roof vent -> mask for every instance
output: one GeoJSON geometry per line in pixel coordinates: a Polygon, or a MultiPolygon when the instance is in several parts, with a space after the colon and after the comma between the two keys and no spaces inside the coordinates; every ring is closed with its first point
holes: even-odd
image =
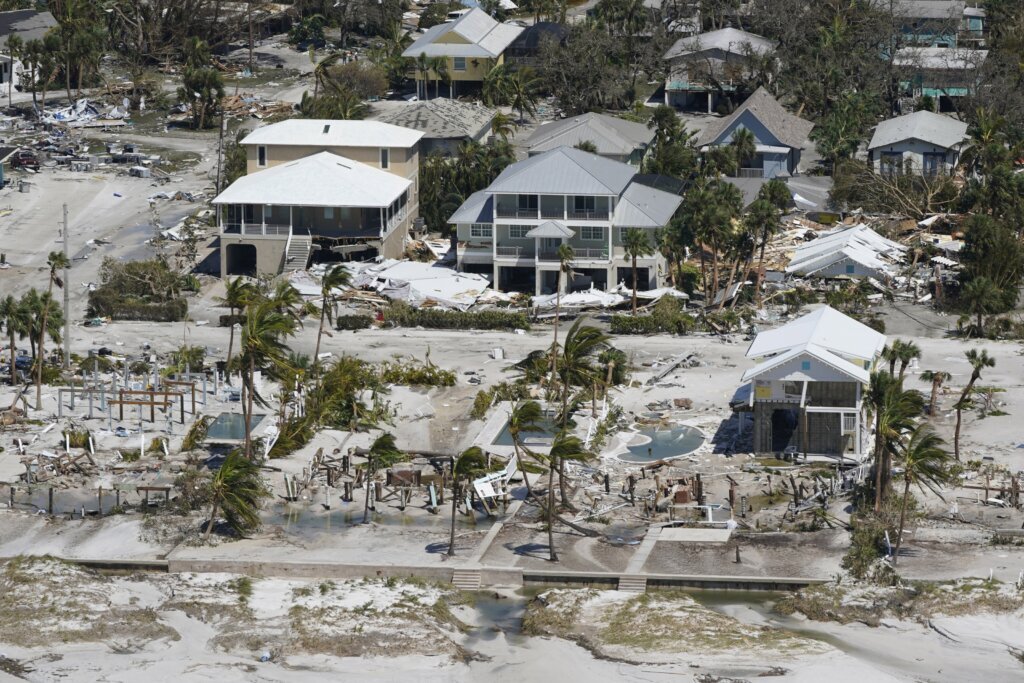
{"type": "Polygon", "coordinates": [[[329,124],[325,124],[327,125],[324,125],[322,133],[326,135],[327,134],[329,133],[331,125],[329,124]]]}

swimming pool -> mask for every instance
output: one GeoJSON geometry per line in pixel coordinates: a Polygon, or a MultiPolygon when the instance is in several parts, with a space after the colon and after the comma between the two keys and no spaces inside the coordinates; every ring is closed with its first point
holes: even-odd
{"type": "MultiPolygon", "coordinates": [[[[539,422],[540,430],[524,430],[520,432],[520,440],[522,444],[529,445],[550,446],[552,439],[557,431],[557,427],[553,418],[542,418],[539,422]]],[[[514,445],[507,422],[496,438],[492,441],[492,445],[498,446],[513,447],[514,445]]]]}
{"type": "Polygon", "coordinates": [[[683,456],[693,452],[704,443],[705,437],[702,431],[698,428],[686,425],[680,425],[669,428],[663,427],[646,427],[635,432],[642,438],[633,437],[634,444],[627,446],[628,452],[618,456],[622,461],[634,463],[644,463],[683,456]]]}

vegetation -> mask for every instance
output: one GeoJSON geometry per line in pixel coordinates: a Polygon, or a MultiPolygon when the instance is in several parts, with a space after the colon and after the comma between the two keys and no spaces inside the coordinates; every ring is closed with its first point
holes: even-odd
{"type": "Polygon", "coordinates": [[[182,277],[169,267],[165,260],[158,258],[148,260],[121,262],[108,257],[104,259],[99,271],[100,285],[88,294],[88,316],[109,317],[115,320],[137,320],[159,322],[172,322],[184,319],[188,311],[187,301],[180,295],[182,288],[182,277]]]}
{"type": "Polygon", "coordinates": [[[698,323],[694,317],[684,312],[683,304],[677,297],[669,296],[663,296],[653,307],[649,315],[641,316],[623,315],[617,314],[610,317],[610,329],[613,334],[653,334],[664,333],[685,335],[690,333],[696,329],[698,323]]]}
{"type": "Polygon", "coordinates": [[[259,467],[251,460],[237,450],[231,452],[216,471],[209,482],[211,511],[204,538],[208,540],[212,532],[218,513],[223,513],[229,527],[239,536],[260,528],[259,512],[263,499],[269,496],[269,492],[261,477],[259,467]]]}
{"type": "Polygon", "coordinates": [[[426,308],[416,309],[403,302],[392,302],[384,311],[384,322],[401,327],[420,327],[436,329],[463,329],[500,330],[531,329],[525,313],[497,311],[493,310],[474,312],[451,311],[426,308]]]}
{"type": "Polygon", "coordinates": [[[487,187],[515,158],[512,148],[505,140],[494,144],[482,145],[471,142],[462,143],[454,157],[449,158],[436,153],[427,156],[421,161],[420,180],[421,214],[430,230],[443,232],[448,230],[448,219],[470,195],[487,187]]]}

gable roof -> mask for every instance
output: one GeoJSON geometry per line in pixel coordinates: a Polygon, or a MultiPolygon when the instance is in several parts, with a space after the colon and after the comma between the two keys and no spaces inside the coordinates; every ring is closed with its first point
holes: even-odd
{"type": "Polygon", "coordinates": [[[798,273],[802,275],[812,275],[840,261],[849,260],[855,261],[866,268],[876,270],[891,275],[895,265],[902,261],[906,247],[883,237],[865,225],[858,225],[849,228],[836,230],[800,246],[786,268],[787,273],[798,273]]]}
{"type": "Polygon", "coordinates": [[[522,31],[524,27],[498,22],[477,6],[456,20],[436,25],[429,29],[402,53],[402,57],[415,58],[423,53],[428,57],[440,56],[461,57],[497,58],[522,31]],[[469,44],[439,43],[438,39],[452,32],[465,40],[469,44]]]}
{"type": "Polygon", "coordinates": [[[603,114],[587,113],[582,115],[546,123],[537,128],[527,141],[526,146],[531,154],[547,151],[562,146],[573,147],[585,141],[591,142],[596,146],[598,155],[630,155],[635,149],[648,145],[653,140],[655,132],[646,125],[603,114]]]}
{"type": "Polygon", "coordinates": [[[238,179],[213,200],[213,204],[260,204],[290,206],[344,207],[376,208],[389,206],[411,186],[410,181],[388,172],[327,152],[322,152],[292,162],[276,166],[238,179]]]}
{"type": "Polygon", "coordinates": [[[379,121],[355,120],[307,119],[293,118],[258,128],[243,139],[241,144],[341,147],[384,147],[407,148],[413,147],[425,133],[379,121]]]}
{"type": "MultiPolygon", "coordinates": [[[[862,366],[853,363],[814,343],[802,344],[776,356],[771,357],[754,367],[747,370],[743,375],[742,380],[747,382],[758,377],[795,359],[808,356],[821,362],[856,381],[866,383],[870,381],[870,372],[862,366]]],[[[800,379],[805,377],[811,379],[807,371],[800,370],[784,378],[791,381],[800,379]]]]}
{"type": "Polygon", "coordinates": [[[40,39],[52,28],[57,26],[57,21],[49,11],[39,12],[29,9],[0,12],[0,48],[6,48],[8,37],[12,35],[18,35],[21,40],[26,42],[30,40],[40,39]]]}
{"type": "Polygon", "coordinates": [[[572,238],[576,232],[560,221],[547,221],[543,223],[527,232],[526,236],[530,238],[572,238]]]}
{"type": "MultiPolygon", "coordinates": [[[[896,16],[912,19],[958,19],[963,16],[966,4],[963,0],[898,0],[892,6],[892,10],[896,16]]],[[[883,9],[888,9],[887,2],[883,9]]]]}
{"type": "Polygon", "coordinates": [[[868,148],[870,150],[913,139],[933,144],[947,149],[955,147],[967,140],[968,124],[947,116],[927,111],[919,111],[884,121],[877,126],[868,148]]]}
{"type": "Polygon", "coordinates": [[[377,117],[378,121],[422,132],[427,139],[454,139],[469,138],[476,139],[484,129],[489,128],[496,112],[488,107],[470,104],[447,98],[442,97],[434,99],[404,104],[377,117]]]}
{"type": "Polygon", "coordinates": [[[470,195],[447,221],[451,223],[491,223],[493,219],[493,196],[486,190],[480,190],[470,195]]]}
{"type": "Polygon", "coordinates": [[[782,143],[792,148],[802,150],[814,124],[788,112],[765,88],[761,87],[756,90],[747,100],[728,117],[710,124],[699,133],[696,142],[698,146],[713,144],[736,125],[744,114],[749,112],[782,143]]]}
{"type": "Polygon", "coordinates": [[[883,349],[886,339],[884,335],[828,306],[824,306],[778,328],[761,332],[756,336],[745,354],[747,358],[758,358],[781,353],[812,344],[844,357],[872,361],[883,349]]]}
{"type": "Polygon", "coordinates": [[[620,195],[634,176],[636,170],[627,164],[569,147],[561,147],[510,165],[492,183],[486,190],[493,193],[576,194],[581,195],[620,195]]]}
{"type": "Polygon", "coordinates": [[[744,55],[749,51],[761,56],[774,50],[774,43],[765,37],[734,28],[724,28],[719,30],[681,38],[664,54],[663,59],[668,60],[675,59],[711,49],[717,49],[731,53],[744,55]]]}
{"type": "Polygon", "coordinates": [[[644,228],[653,227],[660,228],[668,224],[682,201],[681,196],[667,192],[636,182],[631,182],[616,204],[613,223],[617,226],[644,228]]]}

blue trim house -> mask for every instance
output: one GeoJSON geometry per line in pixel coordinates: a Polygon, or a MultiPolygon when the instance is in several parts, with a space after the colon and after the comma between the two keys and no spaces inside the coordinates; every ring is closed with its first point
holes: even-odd
{"type": "Polygon", "coordinates": [[[703,152],[706,148],[729,145],[738,130],[745,129],[753,133],[756,144],[756,155],[751,159],[742,161],[736,175],[740,177],[767,179],[797,175],[802,151],[808,143],[808,137],[814,124],[789,113],[765,88],[759,88],[730,116],[710,124],[697,137],[697,145],[703,152]]]}

